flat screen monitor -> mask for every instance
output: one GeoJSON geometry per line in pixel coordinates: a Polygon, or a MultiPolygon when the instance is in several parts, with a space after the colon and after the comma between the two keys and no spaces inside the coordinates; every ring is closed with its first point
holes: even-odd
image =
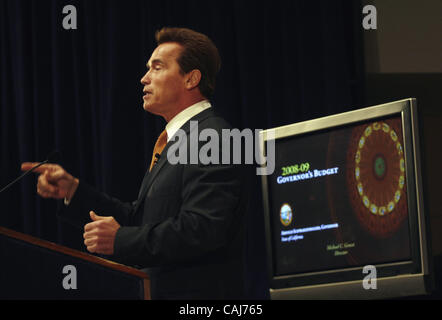
{"type": "Polygon", "coordinates": [[[376,299],[426,294],[431,290],[429,264],[429,238],[423,206],[416,99],[403,100],[261,131],[260,148],[262,156],[270,159],[269,152],[274,152],[274,173],[262,176],[263,197],[270,292],[271,299],[339,299],[372,298],[376,299]]]}

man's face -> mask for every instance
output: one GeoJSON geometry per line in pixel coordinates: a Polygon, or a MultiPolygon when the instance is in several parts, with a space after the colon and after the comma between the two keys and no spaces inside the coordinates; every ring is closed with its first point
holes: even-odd
{"type": "Polygon", "coordinates": [[[143,99],[143,108],[147,111],[164,117],[168,122],[174,116],[179,105],[180,99],[185,91],[185,81],[184,76],[180,72],[180,68],[177,60],[181,53],[182,47],[179,43],[164,43],[158,46],[154,51],[147,64],[148,70],[141,80],[144,94],[143,99]]]}

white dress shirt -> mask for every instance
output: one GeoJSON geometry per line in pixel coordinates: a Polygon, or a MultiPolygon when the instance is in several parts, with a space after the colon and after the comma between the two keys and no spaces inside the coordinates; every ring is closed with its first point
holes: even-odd
{"type": "Polygon", "coordinates": [[[203,100],[199,102],[190,106],[179,113],[167,123],[166,127],[167,135],[167,140],[168,142],[179,129],[189,120],[196,115],[212,106],[208,100],[203,100]]]}

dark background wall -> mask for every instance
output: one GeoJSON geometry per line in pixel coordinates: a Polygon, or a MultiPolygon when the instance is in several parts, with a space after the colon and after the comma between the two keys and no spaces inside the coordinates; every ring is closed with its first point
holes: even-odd
{"type": "MultiPolygon", "coordinates": [[[[424,69],[424,74],[406,69],[400,71],[403,65],[387,68],[391,60],[380,59],[394,50],[381,36],[387,32],[388,21],[410,14],[410,8],[399,4],[411,2],[395,1],[399,5],[392,11],[381,1],[370,1],[378,8],[378,29],[366,31],[361,26],[363,2],[357,1],[273,1],[266,3],[251,1],[134,1],[0,0],[0,186],[4,186],[18,175],[21,162],[43,160],[54,148],[62,152],[59,161],[68,171],[104,191],[125,201],[135,200],[157,136],[165,124],[163,120],[145,112],[142,108],[142,86],[139,82],[145,71],[145,65],[155,46],[154,31],[164,26],[179,26],[188,27],[207,34],[218,46],[223,62],[213,102],[218,111],[236,128],[265,129],[413,96],[417,98],[427,122],[423,128],[426,144],[426,162],[431,173],[439,162],[428,156],[429,145],[436,144],[441,117],[437,102],[440,96],[440,70],[424,69]],[[62,8],[68,3],[77,7],[77,30],[64,30],[62,8]]],[[[82,231],[57,220],[55,213],[59,202],[39,198],[35,193],[36,178],[29,177],[0,196],[1,206],[0,225],[82,250],[82,231]]],[[[266,284],[262,209],[260,203],[260,181],[256,176],[251,205],[248,215],[249,228],[247,251],[248,292],[251,298],[267,298],[266,284]]],[[[436,202],[437,182],[427,180],[432,216],[439,226],[442,212],[436,202]]],[[[433,34],[437,29],[417,31],[417,38],[431,48],[434,44],[433,34]]],[[[412,56],[404,61],[413,66],[422,60],[412,56]]],[[[399,27],[388,34],[391,38],[403,33],[399,27]]],[[[430,13],[437,0],[429,1],[426,13],[430,13]]],[[[419,25],[412,20],[408,28],[419,25]]],[[[430,67],[438,62],[425,61],[430,67]]]]}
{"type": "Polygon", "coordinates": [[[411,97],[417,98],[420,115],[420,120],[422,147],[423,180],[427,207],[427,212],[430,216],[432,232],[433,254],[438,255],[442,254],[442,204],[438,197],[441,191],[442,171],[440,167],[442,160],[442,151],[440,147],[442,120],[442,45],[438,39],[442,29],[442,2],[437,0],[427,0],[419,2],[410,0],[398,1],[363,1],[363,5],[372,4],[378,9],[378,29],[364,32],[364,61],[365,67],[364,104],[371,105],[411,97]]]}

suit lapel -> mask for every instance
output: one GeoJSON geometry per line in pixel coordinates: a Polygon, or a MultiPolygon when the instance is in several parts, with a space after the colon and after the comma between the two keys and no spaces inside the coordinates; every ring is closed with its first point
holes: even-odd
{"type": "MultiPolygon", "coordinates": [[[[134,212],[136,212],[141,204],[143,203],[147,192],[152,184],[155,180],[161,170],[167,162],[167,152],[171,145],[176,143],[173,137],[166,145],[162,152],[161,156],[158,162],[153,166],[152,171],[147,171],[143,179],[138,198],[134,212]]],[[[212,107],[201,112],[190,119],[179,129],[183,130],[185,133],[188,137],[190,130],[190,121],[198,121],[198,123],[205,120],[207,118],[214,115],[212,107]]]]}

